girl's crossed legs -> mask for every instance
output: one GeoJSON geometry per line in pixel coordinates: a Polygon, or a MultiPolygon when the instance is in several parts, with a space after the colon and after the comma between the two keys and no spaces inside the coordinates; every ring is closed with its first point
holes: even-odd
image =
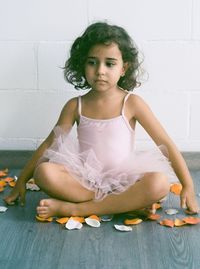
{"type": "Polygon", "coordinates": [[[51,163],[42,163],[37,168],[34,175],[36,182],[40,188],[53,198],[41,200],[37,209],[37,213],[42,217],[46,218],[50,216],[88,216],[92,214],[100,215],[109,214],[116,214],[136,210],[150,206],[168,194],[169,190],[169,183],[167,178],[164,174],[157,172],[146,173],[140,180],[124,192],[119,194],[111,194],[102,200],[100,201],[94,201],[94,192],[93,192],[85,188],[67,172],[63,165],[51,163]]]}

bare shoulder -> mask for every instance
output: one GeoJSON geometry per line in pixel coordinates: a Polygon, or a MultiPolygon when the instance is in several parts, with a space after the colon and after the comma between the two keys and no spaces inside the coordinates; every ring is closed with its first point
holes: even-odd
{"type": "Polygon", "coordinates": [[[71,112],[76,110],[77,109],[77,105],[78,101],[76,100],[79,98],[75,97],[70,99],[69,99],[64,106],[63,109],[64,111],[68,110],[66,111],[71,111],[71,112]]]}
{"type": "Polygon", "coordinates": [[[132,95],[131,93],[128,99],[129,102],[133,104],[138,105],[145,104],[145,102],[143,98],[136,94],[132,93],[132,95]]]}
{"type": "Polygon", "coordinates": [[[60,116],[58,120],[57,125],[72,126],[78,118],[78,114],[77,110],[78,104],[77,97],[76,97],[67,101],[62,110],[60,116]]]}
{"type": "Polygon", "coordinates": [[[130,94],[129,99],[128,97],[127,104],[128,110],[131,110],[134,114],[134,115],[138,114],[139,111],[143,110],[148,107],[147,103],[145,102],[143,98],[136,94],[130,94]]]}

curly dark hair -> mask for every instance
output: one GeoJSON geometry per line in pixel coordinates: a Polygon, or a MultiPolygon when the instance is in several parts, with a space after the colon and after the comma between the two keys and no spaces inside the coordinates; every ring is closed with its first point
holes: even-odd
{"type": "Polygon", "coordinates": [[[133,41],[126,31],[126,30],[121,27],[114,25],[110,25],[105,22],[97,22],[90,25],[81,36],[76,39],[72,45],[70,52],[70,58],[66,61],[64,69],[64,76],[66,81],[74,85],[76,89],[87,89],[91,88],[86,79],[85,78],[85,65],[89,51],[92,47],[98,44],[103,44],[108,45],[115,42],[118,46],[122,54],[122,58],[125,63],[128,63],[128,68],[124,76],[120,78],[118,82],[118,86],[123,88],[129,91],[137,87],[141,84],[138,80],[139,66],[140,66],[138,54],[139,54],[138,50],[133,42],[133,41]]]}

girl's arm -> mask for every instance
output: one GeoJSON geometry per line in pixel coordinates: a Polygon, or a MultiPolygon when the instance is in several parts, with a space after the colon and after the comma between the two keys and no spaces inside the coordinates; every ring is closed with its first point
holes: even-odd
{"type": "MultiPolygon", "coordinates": [[[[21,205],[24,205],[25,201],[26,186],[26,182],[32,177],[37,163],[39,159],[43,154],[46,149],[50,147],[54,139],[54,134],[53,130],[52,130],[48,137],[45,140],[34,153],[30,160],[27,163],[24,168],[21,172],[17,181],[16,185],[10,193],[9,195],[4,198],[4,200],[7,204],[12,205],[19,197],[21,205]]],[[[77,100],[78,99],[74,98],[67,102],[67,103],[62,110],[62,111],[58,120],[56,126],[60,126],[66,133],[69,132],[77,119],[77,100]]]]}
{"type": "Polygon", "coordinates": [[[155,143],[159,146],[160,145],[165,145],[167,148],[169,156],[169,159],[175,172],[181,183],[183,187],[181,194],[181,206],[188,209],[192,213],[197,213],[199,210],[195,195],[193,181],[190,174],[187,166],[184,159],[174,143],[168,135],[147,104],[143,100],[142,98],[136,95],[132,95],[130,99],[129,106],[133,108],[133,116],[142,126],[151,137],[155,143]]]}

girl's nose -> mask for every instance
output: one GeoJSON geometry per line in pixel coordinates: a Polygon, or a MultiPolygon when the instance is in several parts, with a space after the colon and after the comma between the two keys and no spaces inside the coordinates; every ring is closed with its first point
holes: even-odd
{"type": "Polygon", "coordinates": [[[99,63],[97,67],[97,70],[96,71],[98,75],[102,75],[105,74],[105,65],[103,63],[99,63]]]}

